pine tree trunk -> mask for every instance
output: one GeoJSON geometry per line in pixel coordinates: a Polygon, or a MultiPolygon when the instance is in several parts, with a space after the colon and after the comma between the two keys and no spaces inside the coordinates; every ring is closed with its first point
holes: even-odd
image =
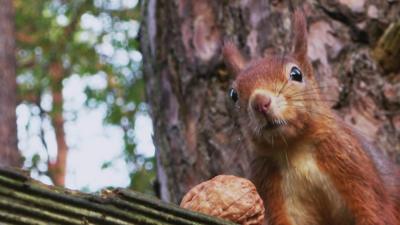
{"type": "MultiPolygon", "coordinates": [[[[255,58],[270,52],[280,52],[289,51],[291,37],[289,8],[287,1],[271,0],[247,0],[225,1],[199,0],[147,0],[143,6],[142,50],[144,57],[144,69],[147,97],[154,125],[154,139],[157,151],[158,173],[162,199],[177,202],[191,187],[218,174],[233,174],[246,176],[251,158],[251,154],[238,121],[234,108],[227,97],[227,91],[232,79],[222,62],[220,50],[222,41],[227,37],[235,40],[248,57],[255,58]]],[[[332,100],[332,106],[341,117],[358,128],[387,154],[395,160],[400,161],[400,81],[398,67],[385,67],[385,59],[390,61],[390,54],[375,54],[381,52],[383,34],[400,19],[400,3],[396,1],[349,0],[317,1],[308,0],[302,3],[309,25],[309,57],[312,61],[323,93],[332,100]]],[[[393,49],[399,49],[399,40],[394,45],[393,49]]]]}
{"type": "Polygon", "coordinates": [[[66,141],[65,131],[64,126],[63,107],[64,103],[62,92],[62,83],[65,72],[60,62],[56,60],[50,67],[49,71],[52,81],[52,88],[51,92],[52,92],[53,105],[51,113],[51,119],[55,132],[57,147],[57,156],[54,162],[48,161],[49,173],[54,185],[61,186],[65,186],[66,169],[67,163],[68,147],[66,141]]]}
{"type": "Polygon", "coordinates": [[[0,165],[5,166],[13,166],[17,167],[21,166],[21,158],[17,146],[16,114],[16,72],[15,49],[14,13],[12,2],[12,0],[2,0],[0,4],[0,165]]]}

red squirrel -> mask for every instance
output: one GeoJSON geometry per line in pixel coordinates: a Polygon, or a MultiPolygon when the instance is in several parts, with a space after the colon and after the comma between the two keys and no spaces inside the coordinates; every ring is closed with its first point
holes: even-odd
{"type": "Polygon", "coordinates": [[[322,96],[313,74],[313,68],[307,57],[307,26],[305,16],[298,8],[292,15],[292,29],[294,37],[293,53],[283,55],[268,55],[260,59],[247,62],[233,42],[227,42],[223,48],[223,55],[226,63],[236,77],[229,92],[230,97],[239,110],[239,114],[245,121],[244,125],[251,140],[251,146],[256,154],[252,169],[252,179],[265,204],[267,222],[271,225],[326,225],[331,224],[344,225],[348,224],[363,225],[400,225],[400,172],[398,166],[387,160],[358,134],[334,114],[322,96]]]}

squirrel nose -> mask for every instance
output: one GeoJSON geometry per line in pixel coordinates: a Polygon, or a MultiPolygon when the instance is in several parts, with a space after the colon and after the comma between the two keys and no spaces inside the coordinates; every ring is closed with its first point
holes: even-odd
{"type": "Polygon", "coordinates": [[[267,96],[259,94],[255,96],[253,100],[253,106],[254,110],[262,114],[266,115],[270,107],[271,103],[271,98],[267,96]]]}

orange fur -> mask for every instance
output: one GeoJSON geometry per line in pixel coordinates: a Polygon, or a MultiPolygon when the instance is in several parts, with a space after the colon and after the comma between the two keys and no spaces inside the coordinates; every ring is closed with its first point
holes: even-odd
{"type": "Polygon", "coordinates": [[[398,167],[384,158],[347,125],[342,122],[325,103],[313,75],[312,67],[307,58],[307,37],[306,20],[298,9],[294,14],[292,22],[295,40],[293,54],[282,56],[274,55],[246,63],[238,49],[231,43],[224,48],[224,57],[228,65],[237,76],[233,86],[238,95],[237,103],[252,141],[252,146],[256,153],[256,157],[252,167],[253,180],[265,202],[268,222],[272,225],[354,224],[359,225],[400,225],[400,171],[398,167]],[[293,73],[293,68],[300,68],[303,80],[299,82],[288,75],[293,73]],[[269,103],[262,112],[253,106],[258,107],[265,102],[269,103]]]}

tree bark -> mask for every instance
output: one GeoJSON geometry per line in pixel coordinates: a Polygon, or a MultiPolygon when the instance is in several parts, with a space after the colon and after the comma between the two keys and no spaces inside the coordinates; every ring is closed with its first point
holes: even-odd
{"type": "Polygon", "coordinates": [[[15,41],[14,18],[14,11],[12,3],[12,0],[2,0],[0,8],[0,147],[0,165],[5,166],[13,166],[17,167],[21,166],[21,158],[18,150],[17,143],[16,114],[16,76],[15,41]]]}
{"type": "Polygon", "coordinates": [[[377,45],[374,50],[373,55],[380,65],[387,71],[395,71],[399,69],[400,65],[398,60],[400,57],[400,20],[395,23],[392,23],[389,28],[386,29],[385,32],[379,40],[377,45]]]}
{"type": "MultiPolygon", "coordinates": [[[[147,0],[143,6],[143,24],[141,37],[147,100],[150,106],[154,127],[154,139],[158,164],[158,177],[160,184],[161,196],[164,200],[176,202],[193,186],[218,174],[232,174],[246,176],[251,158],[251,153],[233,106],[227,97],[227,90],[233,78],[223,65],[220,51],[222,41],[226,38],[234,39],[249,58],[256,58],[272,52],[282,53],[290,50],[291,43],[290,16],[288,1],[270,0],[237,0],[233,1],[191,0],[147,0]]],[[[384,152],[395,160],[400,161],[400,87],[399,70],[385,72],[372,56],[372,50],[389,25],[399,20],[400,4],[396,1],[349,0],[317,1],[302,1],[301,6],[307,16],[309,35],[309,57],[312,61],[322,91],[332,102],[332,108],[336,109],[339,115],[359,129],[379,146],[384,152]]]]}
{"type": "Polygon", "coordinates": [[[54,128],[56,138],[57,148],[57,156],[55,161],[53,163],[49,158],[48,164],[49,174],[54,184],[58,186],[64,186],[65,184],[66,169],[67,163],[68,147],[66,141],[64,125],[63,108],[64,102],[62,92],[63,87],[62,83],[64,76],[64,70],[62,64],[56,59],[50,67],[49,71],[52,81],[51,90],[52,94],[53,104],[52,110],[50,114],[52,124],[54,128]]]}

